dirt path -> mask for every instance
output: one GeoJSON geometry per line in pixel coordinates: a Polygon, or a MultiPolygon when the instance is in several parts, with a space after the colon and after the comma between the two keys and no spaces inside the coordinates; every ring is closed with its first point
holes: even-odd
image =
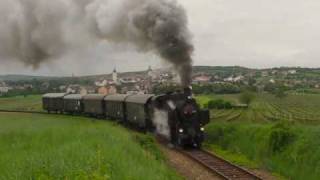
{"type": "Polygon", "coordinates": [[[188,180],[221,180],[221,178],[217,175],[212,174],[212,173],[202,166],[196,163],[189,158],[176,151],[171,149],[168,147],[161,146],[161,149],[165,154],[167,156],[168,162],[171,166],[177,170],[177,172],[188,180]]]}

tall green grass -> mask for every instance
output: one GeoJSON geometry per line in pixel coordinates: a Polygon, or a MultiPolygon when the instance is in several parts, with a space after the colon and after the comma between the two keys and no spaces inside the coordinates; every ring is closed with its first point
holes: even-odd
{"type": "MultiPolygon", "coordinates": [[[[232,123],[221,123],[211,123],[207,128],[208,139],[206,143],[208,148],[214,148],[215,145],[231,154],[237,154],[250,160],[259,167],[263,168],[282,175],[290,179],[297,179],[301,180],[308,179],[320,179],[320,126],[307,126],[299,124],[294,124],[286,122],[282,122],[271,124],[232,123]]],[[[235,158],[224,153],[224,157],[231,158],[228,160],[237,161],[239,156],[235,158]]]]}
{"type": "Polygon", "coordinates": [[[0,113],[0,179],[89,179],[117,179],[121,180],[126,179],[160,179],[181,179],[166,164],[162,155],[150,136],[133,133],[111,122],[103,121],[98,121],[90,118],[53,115],[19,114],[11,113],[0,113]]]}

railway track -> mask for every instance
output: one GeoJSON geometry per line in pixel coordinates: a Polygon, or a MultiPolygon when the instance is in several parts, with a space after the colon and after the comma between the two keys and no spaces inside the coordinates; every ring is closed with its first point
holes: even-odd
{"type": "Polygon", "coordinates": [[[178,151],[184,154],[209,170],[217,174],[223,178],[223,179],[232,180],[261,180],[263,179],[259,177],[242,168],[231,163],[215,155],[204,150],[185,150],[179,149],[178,151]]]}

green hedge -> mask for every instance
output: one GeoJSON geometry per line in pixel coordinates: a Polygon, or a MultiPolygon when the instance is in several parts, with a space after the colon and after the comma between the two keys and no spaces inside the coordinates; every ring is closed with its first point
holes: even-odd
{"type": "Polygon", "coordinates": [[[205,106],[210,109],[229,109],[233,108],[232,104],[229,102],[222,99],[218,99],[216,100],[210,100],[205,106]]]}

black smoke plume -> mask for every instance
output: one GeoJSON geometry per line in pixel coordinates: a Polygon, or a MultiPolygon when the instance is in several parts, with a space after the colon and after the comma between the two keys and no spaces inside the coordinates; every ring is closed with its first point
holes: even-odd
{"type": "Polygon", "coordinates": [[[112,43],[125,44],[132,44],[138,51],[145,52],[153,51],[166,61],[172,64],[180,76],[182,85],[187,86],[191,83],[192,60],[191,55],[193,51],[193,46],[190,40],[190,34],[187,26],[188,22],[185,10],[174,0],[57,0],[53,1],[45,0],[0,0],[0,60],[16,60],[32,66],[36,68],[42,63],[51,60],[58,59],[66,53],[71,51],[75,51],[105,41],[112,43]]]}

